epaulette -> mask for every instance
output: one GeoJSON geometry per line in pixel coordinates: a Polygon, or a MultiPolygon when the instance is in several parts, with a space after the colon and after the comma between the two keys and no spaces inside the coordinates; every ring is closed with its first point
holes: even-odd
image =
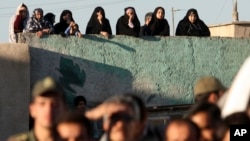
{"type": "Polygon", "coordinates": [[[9,138],[7,141],[27,141],[29,137],[28,133],[23,133],[15,135],[14,135],[10,137],[9,138]]]}

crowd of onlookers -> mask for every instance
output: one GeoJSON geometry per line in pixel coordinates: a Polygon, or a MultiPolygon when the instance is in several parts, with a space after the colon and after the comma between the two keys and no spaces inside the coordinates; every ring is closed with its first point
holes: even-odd
{"type": "MultiPolygon", "coordinates": [[[[226,102],[222,100],[230,94],[229,88],[226,88],[218,78],[211,76],[205,76],[198,79],[193,88],[195,102],[183,117],[170,119],[164,128],[155,127],[148,124],[148,116],[144,101],[134,93],[116,94],[95,107],[86,110],[86,105],[87,101],[84,96],[77,96],[74,100],[74,108],[72,109],[66,104],[63,91],[59,84],[51,77],[46,77],[36,82],[32,90],[32,100],[29,107],[30,115],[33,120],[33,124],[29,131],[8,137],[8,141],[91,141],[95,140],[106,141],[229,141],[229,137],[230,125],[250,124],[250,102],[248,99],[245,110],[222,116],[223,105],[220,104],[226,102]],[[101,122],[101,132],[97,131],[98,127],[101,122]]],[[[17,33],[27,32],[36,33],[37,37],[41,37],[45,34],[59,34],[64,37],[72,35],[82,38],[82,34],[79,30],[78,24],[74,20],[71,10],[63,10],[60,16],[60,21],[55,24],[55,15],[51,13],[44,14],[41,8],[35,8],[31,16],[29,16],[28,8],[25,4],[21,4],[17,9],[16,14],[12,17],[10,25],[10,42],[17,42],[17,33]]],[[[157,7],[153,13],[147,13],[145,17],[145,25],[141,26],[133,7],[126,7],[123,15],[117,20],[116,31],[116,35],[125,35],[137,37],[142,36],[153,36],[157,35],[164,36],[169,36],[169,27],[168,22],[164,16],[165,12],[163,7],[157,7]]],[[[203,21],[199,19],[198,12],[194,9],[189,9],[185,17],[179,23],[176,29],[176,35],[185,36],[210,36],[210,31],[203,21]]],[[[100,34],[106,37],[112,35],[111,27],[102,7],[96,7],[90,19],[86,28],[86,34],[100,34]]]]}
{"type": "Polygon", "coordinates": [[[220,80],[212,76],[205,76],[198,79],[193,87],[195,102],[182,117],[175,118],[171,118],[166,125],[155,126],[149,123],[147,111],[144,102],[141,98],[134,93],[115,94],[114,96],[108,98],[102,103],[92,108],[86,108],[87,101],[84,96],[80,95],[76,96],[74,100],[74,106],[73,108],[66,104],[63,91],[59,84],[51,77],[46,77],[36,82],[33,87],[32,92],[32,100],[29,108],[30,110],[30,114],[34,122],[29,131],[14,135],[8,138],[8,141],[44,141],[103,141],[229,141],[230,135],[230,126],[235,125],[250,124],[250,104],[249,99],[245,109],[246,110],[231,113],[231,114],[222,116],[222,109],[219,101],[229,94],[228,89],[222,84],[220,80]]]}
{"type": "MultiPolygon", "coordinates": [[[[17,42],[17,33],[24,33],[22,32],[35,33],[38,37],[42,37],[45,34],[59,34],[65,37],[73,35],[73,36],[82,37],[83,34],[79,31],[79,26],[75,20],[74,20],[72,12],[70,10],[66,9],[62,11],[60,17],[60,21],[56,23],[55,18],[56,15],[50,12],[45,14],[42,8],[35,8],[30,16],[28,6],[24,4],[18,6],[15,14],[12,16],[9,27],[9,42],[17,42]]],[[[142,26],[137,16],[136,11],[133,7],[126,7],[124,10],[124,15],[117,19],[116,28],[116,35],[125,35],[137,37],[148,36],[170,36],[170,32],[168,20],[165,17],[165,9],[162,7],[156,7],[153,12],[149,12],[145,14],[145,22],[142,26]]],[[[198,13],[196,9],[189,9],[186,14],[184,18],[180,21],[176,29],[176,36],[210,36],[210,32],[207,26],[199,17],[198,13]]],[[[85,34],[99,34],[105,37],[109,38],[113,33],[109,21],[106,17],[104,9],[101,7],[96,7],[93,12],[89,20],[87,25],[85,34]]]]}

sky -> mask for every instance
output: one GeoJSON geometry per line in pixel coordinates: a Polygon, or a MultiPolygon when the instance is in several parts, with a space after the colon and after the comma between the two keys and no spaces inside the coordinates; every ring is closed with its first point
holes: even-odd
{"type": "MultiPolygon", "coordinates": [[[[233,0],[8,0],[4,3],[3,0],[0,6],[0,12],[1,26],[0,43],[4,43],[8,42],[9,23],[10,19],[15,12],[18,5],[24,3],[28,6],[30,15],[35,8],[42,8],[45,14],[52,11],[56,16],[56,23],[59,22],[59,18],[61,13],[64,9],[68,9],[72,11],[75,22],[79,24],[80,30],[84,35],[85,33],[86,25],[95,7],[100,6],[104,8],[106,16],[109,20],[112,28],[112,33],[115,34],[115,26],[118,18],[124,14],[124,8],[130,6],[134,7],[141,24],[142,26],[144,23],[144,17],[147,12],[153,12],[156,7],[161,6],[165,9],[165,17],[168,21],[170,26],[170,35],[172,36],[178,23],[185,15],[188,9],[193,8],[197,9],[199,16],[208,26],[211,25],[229,23],[232,21],[233,0]],[[172,8],[173,8],[175,12],[172,12],[172,8]]],[[[250,0],[238,0],[239,21],[250,21],[249,11],[250,0]]]]}

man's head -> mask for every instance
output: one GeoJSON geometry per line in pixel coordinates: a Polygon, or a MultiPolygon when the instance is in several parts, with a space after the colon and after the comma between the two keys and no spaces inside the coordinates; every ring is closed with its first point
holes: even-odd
{"type": "Polygon", "coordinates": [[[59,86],[54,79],[50,77],[46,77],[46,78],[40,80],[36,82],[32,90],[32,101],[30,105],[30,112],[31,116],[34,120],[35,126],[38,126],[46,128],[50,128],[55,119],[55,116],[61,112],[62,112],[65,107],[65,104],[63,94],[59,86]]]}
{"type": "Polygon", "coordinates": [[[153,12],[148,12],[147,14],[146,12],[145,19],[145,24],[148,25],[152,18],[153,12]]]}
{"type": "Polygon", "coordinates": [[[166,126],[165,135],[165,140],[168,141],[199,141],[200,139],[200,131],[197,125],[195,124],[191,121],[187,119],[175,119],[171,121],[170,121],[167,127],[166,126]]]}
{"type": "Polygon", "coordinates": [[[126,141],[137,140],[142,134],[144,130],[146,119],[146,112],[144,104],[140,98],[134,95],[126,94],[122,95],[117,95],[111,98],[104,102],[104,104],[107,104],[107,108],[106,112],[104,116],[104,129],[107,133],[108,134],[108,138],[115,141],[117,140],[122,141],[126,141]]]}
{"type": "Polygon", "coordinates": [[[206,141],[210,141],[214,140],[215,134],[215,130],[221,121],[222,121],[221,116],[221,112],[218,106],[214,104],[205,102],[203,103],[198,103],[194,105],[191,108],[188,112],[186,116],[189,119],[195,123],[200,128],[201,132],[202,138],[208,140],[206,141]]]}
{"type": "Polygon", "coordinates": [[[90,122],[86,117],[81,114],[73,112],[67,112],[65,113],[64,113],[60,116],[59,117],[56,122],[53,129],[56,137],[60,141],[90,141],[91,139],[91,126],[90,122]]]}
{"type": "Polygon", "coordinates": [[[197,102],[207,102],[216,103],[218,100],[222,95],[225,91],[226,89],[225,87],[218,78],[211,76],[206,76],[201,78],[197,81],[196,82],[194,86],[194,90],[195,100],[197,102]]]}
{"type": "Polygon", "coordinates": [[[86,108],[86,100],[84,96],[76,96],[74,99],[74,105],[77,111],[82,112],[82,113],[85,112],[86,108]]]}

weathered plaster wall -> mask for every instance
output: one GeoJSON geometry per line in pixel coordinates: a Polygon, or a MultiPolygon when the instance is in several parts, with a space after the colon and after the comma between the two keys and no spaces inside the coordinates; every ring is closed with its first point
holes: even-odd
{"type": "MultiPolygon", "coordinates": [[[[126,92],[135,91],[143,98],[148,106],[184,104],[191,104],[193,97],[192,86],[199,77],[205,75],[212,75],[217,77],[222,80],[226,86],[229,86],[242,63],[250,54],[250,39],[246,38],[208,38],[186,37],[154,37],[136,38],[124,36],[116,36],[110,39],[106,39],[99,36],[95,36],[87,35],[80,39],[74,37],[68,38],[64,38],[54,35],[50,36],[46,36],[40,39],[31,34],[20,35],[21,41],[28,44],[0,44],[0,123],[1,140],[5,140],[9,135],[28,130],[28,106],[30,99],[30,88],[35,81],[45,76],[50,75],[59,80],[65,89],[69,104],[71,103],[75,95],[84,95],[88,101],[88,106],[92,106],[101,102],[105,99],[114,94],[126,92]]],[[[166,112],[160,113],[165,116],[166,112]]]]}
{"type": "Polygon", "coordinates": [[[210,33],[212,37],[235,37],[235,25],[231,24],[226,24],[224,25],[220,25],[216,26],[218,25],[214,26],[209,26],[210,33]]]}
{"type": "Polygon", "coordinates": [[[0,135],[1,133],[0,140],[2,141],[6,140],[7,137],[13,134],[20,132],[27,131],[29,127],[29,120],[28,122],[29,116],[28,107],[30,100],[30,58],[28,49],[28,45],[24,44],[15,44],[1,43],[0,46],[0,135]]]}
{"type": "Polygon", "coordinates": [[[235,28],[235,37],[250,37],[250,24],[248,25],[236,25],[235,28]]]}
{"type": "Polygon", "coordinates": [[[246,21],[237,21],[239,22],[234,22],[225,24],[211,25],[209,27],[210,32],[212,37],[245,37],[249,38],[250,36],[250,22],[246,21]]]}
{"type": "Polygon", "coordinates": [[[250,53],[249,39],[245,38],[210,38],[188,37],[153,37],[137,38],[125,36],[116,36],[108,39],[98,36],[85,35],[82,39],[72,37],[68,38],[64,38],[54,35],[48,36],[40,39],[32,35],[28,35],[21,36],[23,42],[27,43],[30,47],[31,67],[31,83],[40,78],[46,75],[51,75],[60,80],[66,92],[70,103],[75,95],[82,95],[86,96],[90,106],[100,102],[114,94],[133,91],[139,92],[141,97],[145,100],[147,106],[183,104],[192,103],[193,98],[192,87],[195,82],[200,76],[207,75],[212,75],[217,77],[223,81],[228,87],[243,61],[250,53]]]}

